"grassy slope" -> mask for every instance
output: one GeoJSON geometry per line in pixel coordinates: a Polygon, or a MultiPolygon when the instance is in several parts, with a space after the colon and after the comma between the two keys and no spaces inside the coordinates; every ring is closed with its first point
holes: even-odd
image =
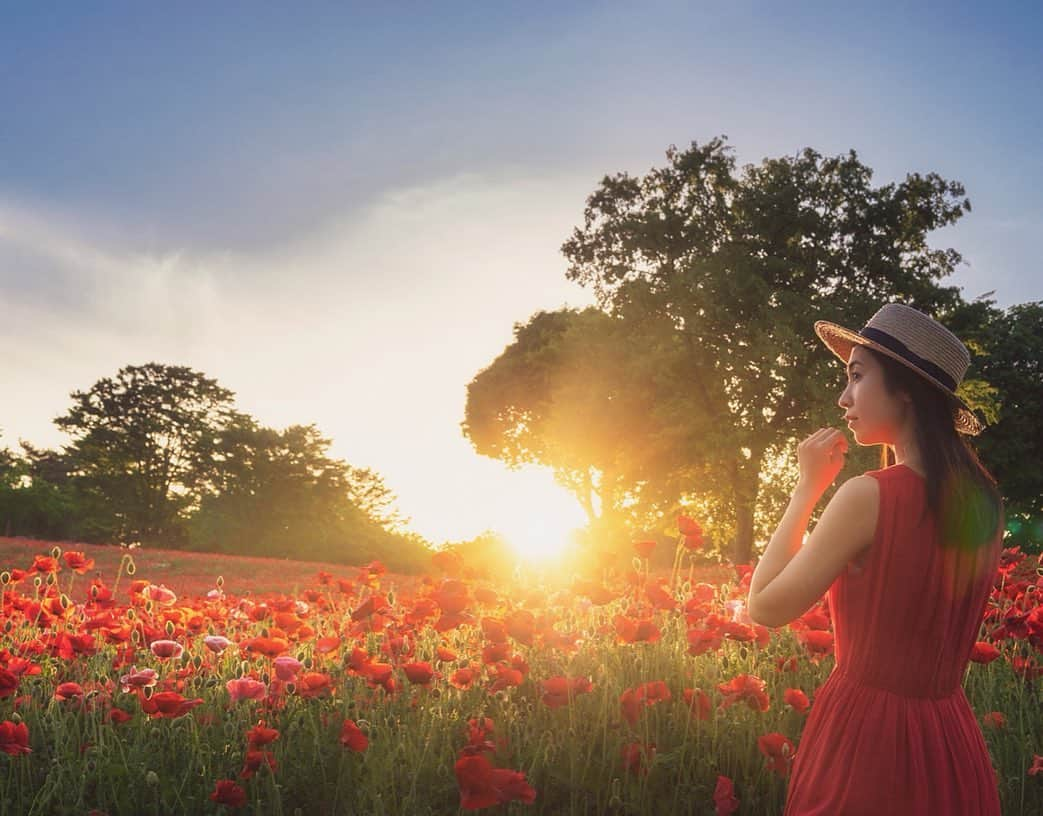
{"type": "MultiPolygon", "coordinates": [[[[76,579],[72,599],[81,602],[92,578],[100,578],[111,587],[116,579],[121,560],[126,555],[131,554],[136,567],[135,577],[166,585],[180,596],[203,594],[215,587],[216,578],[223,575],[225,591],[238,596],[266,593],[292,593],[316,585],[318,572],[325,571],[337,578],[356,580],[358,569],[347,565],[273,558],[238,556],[156,549],[127,550],[120,547],[69,542],[54,542],[0,536],[0,570],[18,568],[25,570],[31,566],[35,555],[47,555],[55,545],[66,551],[81,551],[96,562],[94,568],[76,579]]],[[[415,578],[388,573],[381,578],[381,587],[414,583],[415,578]]],[[[60,586],[64,589],[71,573],[63,564],[60,586]]],[[[120,584],[120,600],[131,579],[124,574],[120,584]]]]}

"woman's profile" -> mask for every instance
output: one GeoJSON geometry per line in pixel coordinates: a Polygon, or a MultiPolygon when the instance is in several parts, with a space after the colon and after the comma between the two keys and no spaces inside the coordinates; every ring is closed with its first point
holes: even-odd
{"type": "Polygon", "coordinates": [[[834,670],[816,692],[791,769],[784,816],[906,814],[1000,816],[996,775],[980,728],[961,686],[992,587],[1002,549],[1003,505],[997,486],[967,440],[984,427],[956,392],[971,361],[964,343],[933,318],[904,304],[890,303],[881,308],[858,333],[826,320],[814,323],[817,336],[847,366],[848,382],[838,401],[857,445],[882,445],[881,467],[842,483],[805,544],[801,544],[812,510],[842,468],[848,440],[839,430],[823,428],[798,446],[800,480],[787,509],[752,577],[748,608],[752,620],[779,627],[800,616],[826,593],[834,628],[834,670]]]}

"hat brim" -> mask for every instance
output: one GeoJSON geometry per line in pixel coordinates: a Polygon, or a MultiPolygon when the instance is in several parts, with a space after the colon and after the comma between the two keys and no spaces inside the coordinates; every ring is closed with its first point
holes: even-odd
{"type": "Polygon", "coordinates": [[[958,405],[954,419],[956,430],[966,435],[978,435],[986,426],[974,415],[969,406],[946,386],[893,351],[842,326],[828,321],[816,321],[814,325],[815,333],[824,344],[846,365],[849,361],[851,349],[855,345],[866,346],[895,360],[913,371],[940,390],[958,405]]]}

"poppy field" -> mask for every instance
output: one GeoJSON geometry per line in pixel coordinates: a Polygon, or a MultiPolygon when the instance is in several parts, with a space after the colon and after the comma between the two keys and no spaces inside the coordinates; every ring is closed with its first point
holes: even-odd
{"type": "MultiPolygon", "coordinates": [[[[21,562],[0,564],[4,598],[0,650],[0,814],[440,814],[482,810],[492,813],[757,814],[781,812],[789,773],[816,692],[834,665],[832,628],[826,599],[788,626],[773,630],[750,622],[743,609],[752,569],[749,565],[692,566],[699,544],[697,524],[682,516],[674,568],[664,574],[648,569],[651,542],[636,543],[632,561],[584,575],[494,584],[449,552],[435,553],[425,576],[393,576],[378,561],[352,568],[282,564],[282,590],[239,581],[225,556],[191,556],[212,568],[208,583],[174,582],[172,568],[142,569],[153,553],[32,543],[21,562]],[[312,570],[298,584],[293,569],[312,570]]],[[[1043,813],[1042,607],[1039,602],[1040,558],[1009,548],[1004,553],[964,686],[993,756],[1004,814],[1043,813]]],[[[175,564],[184,554],[167,552],[163,563],[175,564]]]]}

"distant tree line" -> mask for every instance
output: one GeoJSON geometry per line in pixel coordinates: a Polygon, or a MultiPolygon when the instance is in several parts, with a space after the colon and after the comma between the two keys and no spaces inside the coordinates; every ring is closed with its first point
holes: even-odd
{"type": "Polygon", "coordinates": [[[426,568],[431,551],[422,537],[408,531],[394,504],[395,498],[377,473],[328,456],[329,441],[312,425],[293,425],[281,431],[263,426],[234,407],[234,394],[200,372],[187,367],[154,363],[121,368],[115,377],[101,379],[88,390],[72,392],[72,407],[54,422],[72,438],[61,450],[41,449],[21,440],[19,453],[0,447],[0,534],[95,543],[127,543],[225,553],[258,555],[361,564],[377,558],[394,570],[426,568]]]}

